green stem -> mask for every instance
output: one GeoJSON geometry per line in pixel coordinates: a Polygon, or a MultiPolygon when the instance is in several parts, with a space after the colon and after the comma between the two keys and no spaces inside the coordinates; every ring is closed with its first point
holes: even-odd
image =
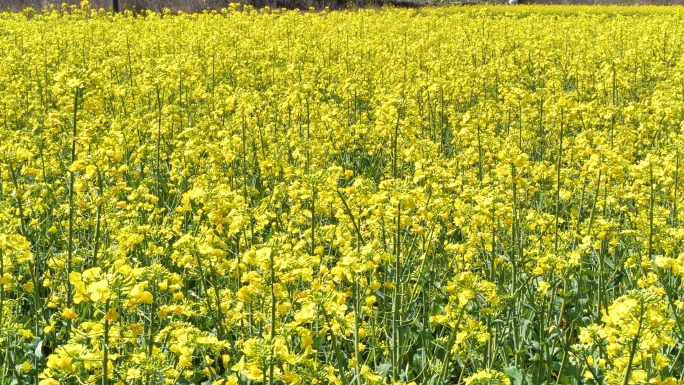
{"type": "Polygon", "coordinates": [[[632,367],[633,359],[637,348],[641,330],[644,312],[644,306],[643,302],[639,304],[641,305],[640,311],[640,315],[639,324],[636,336],[635,336],[630,350],[630,354],[627,365],[625,371],[625,376],[623,381],[623,385],[628,385],[632,367]]]}
{"type": "Polygon", "coordinates": [[[398,137],[400,120],[398,115],[397,120],[395,128],[395,132],[393,137],[392,150],[392,175],[393,179],[397,179],[397,155],[398,137]]]}
{"type": "Polygon", "coordinates": [[[397,222],[395,242],[395,264],[393,310],[392,322],[393,334],[392,345],[393,343],[393,379],[398,382],[399,379],[399,348],[401,337],[399,331],[401,300],[399,293],[400,275],[400,262],[401,222],[401,206],[400,202],[397,206],[397,222]]]}
{"type": "MultiPolygon", "coordinates": [[[[511,291],[517,290],[517,269],[516,256],[519,256],[518,249],[519,243],[518,239],[519,237],[518,233],[519,231],[517,209],[517,186],[515,180],[516,176],[515,165],[511,163],[512,191],[512,211],[513,221],[511,234],[512,238],[512,250],[510,259],[512,272],[511,285],[511,291]]],[[[518,334],[517,315],[518,306],[516,305],[512,319],[512,323],[514,344],[514,354],[516,368],[520,362],[519,346],[520,348],[520,339],[518,334]]]]}
{"type": "MultiPolygon", "coordinates": [[[[73,228],[74,194],[73,190],[74,186],[75,173],[70,166],[69,189],[69,204],[68,227],[68,247],[65,264],[66,282],[67,308],[71,308],[72,302],[71,284],[69,278],[72,269],[73,243],[73,228]]],[[[74,103],[72,127],[71,156],[70,155],[71,167],[76,160],[77,120],[77,114],[79,94],[79,90],[77,88],[74,93],[74,103]]],[[[68,341],[68,338],[71,326],[71,320],[67,320],[67,329],[66,338],[68,341]]]]}
{"type": "MultiPolygon", "coordinates": [[[[337,368],[340,374],[341,378],[343,384],[350,384],[347,380],[346,375],[344,369],[345,368],[344,361],[344,357],[341,352],[338,342],[336,334],[333,332],[332,328],[329,328],[330,336],[338,366],[337,368]]],[[[325,322],[330,325],[330,319],[322,305],[321,310],[325,318],[325,322]]]]}
{"type": "Polygon", "coordinates": [[[108,385],[108,337],[110,325],[110,320],[106,317],[109,310],[110,299],[106,299],[104,310],[105,314],[104,328],[103,335],[103,344],[102,348],[103,352],[102,373],[102,385],[108,385]]]}
{"type": "Polygon", "coordinates": [[[152,304],[150,304],[150,316],[149,331],[148,329],[149,335],[148,346],[148,358],[151,358],[153,354],[154,340],[154,332],[155,322],[154,322],[156,314],[155,313],[155,303],[153,299],[152,304]]]}
{"type": "Polygon", "coordinates": [[[2,249],[0,247],[0,330],[4,329],[3,328],[4,304],[4,284],[2,280],[4,276],[4,257],[2,249]]]}
{"type": "Polygon", "coordinates": [[[356,363],[356,381],[357,385],[361,385],[361,377],[358,369],[361,364],[359,350],[359,315],[361,308],[359,302],[359,289],[358,278],[354,276],[353,288],[354,304],[354,352],[356,363]]]}
{"type": "Polygon", "coordinates": [[[555,219],[555,231],[554,252],[558,254],[558,224],[559,220],[560,198],[560,191],[561,169],[562,154],[563,138],[563,110],[561,107],[561,116],[560,135],[558,153],[557,165],[556,196],[555,219]]]}
{"type": "Polygon", "coordinates": [[[437,384],[447,384],[446,376],[448,372],[448,369],[450,361],[450,355],[458,333],[458,329],[460,325],[460,322],[465,311],[463,310],[466,308],[462,308],[456,321],[452,332],[450,337],[446,348],[442,371],[439,377],[437,384]]]}
{"type": "MultiPolygon", "coordinates": [[[[97,267],[97,257],[99,245],[101,226],[100,224],[102,211],[102,203],[97,203],[96,219],[95,230],[93,250],[93,256],[92,265],[97,267]]],[[[98,181],[98,194],[97,192],[98,199],[101,199],[103,190],[102,176],[99,170],[97,171],[98,181]]]]}
{"type": "Polygon", "coordinates": [[[271,347],[271,355],[269,365],[270,366],[269,385],[273,385],[274,381],[274,353],[276,326],[276,300],[274,284],[275,284],[274,256],[275,252],[276,251],[272,250],[270,254],[270,276],[271,280],[270,284],[271,288],[271,299],[272,303],[271,310],[271,333],[270,337],[272,346],[271,347]]]}
{"type": "Polygon", "coordinates": [[[679,184],[678,179],[679,171],[678,173],[680,161],[679,157],[679,153],[677,151],[676,158],[676,165],[674,183],[674,195],[673,216],[672,223],[675,228],[679,227],[678,226],[678,206],[677,202],[678,184],[679,184]]]}
{"type": "Polygon", "coordinates": [[[653,224],[654,202],[654,189],[653,166],[651,162],[649,169],[650,178],[649,181],[650,188],[649,207],[649,225],[648,248],[648,252],[649,258],[653,258],[653,233],[654,233],[653,229],[654,225],[653,224]]]}

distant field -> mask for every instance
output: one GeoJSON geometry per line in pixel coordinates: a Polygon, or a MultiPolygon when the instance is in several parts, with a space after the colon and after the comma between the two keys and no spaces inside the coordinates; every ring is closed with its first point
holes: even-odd
{"type": "MultiPolygon", "coordinates": [[[[282,8],[307,10],[312,6],[320,11],[327,7],[333,10],[340,10],[362,8],[379,8],[385,5],[409,6],[424,5],[440,6],[445,5],[472,5],[479,4],[483,5],[508,4],[509,0],[247,0],[239,3],[252,5],[257,8],[268,6],[273,9],[278,9],[282,8]]],[[[149,9],[160,13],[164,7],[174,12],[180,10],[187,13],[209,10],[219,10],[229,7],[231,0],[118,0],[120,11],[135,9],[137,11],[149,9]]],[[[601,5],[684,5],[684,0],[518,0],[519,4],[601,5]]],[[[80,0],[55,1],[51,0],[0,0],[0,11],[8,10],[18,12],[27,7],[40,11],[52,4],[59,10],[63,4],[80,6],[80,0]]],[[[92,9],[99,9],[112,10],[114,0],[94,0],[89,2],[92,9]]]]}
{"type": "Polygon", "coordinates": [[[458,7],[306,13],[235,8],[201,14],[104,14],[86,8],[68,11],[0,13],[0,384],[214,384],[681,384],[684,361],[682,181],[684,107],[683,14],[678,8],[586,7],[458,7]]]}

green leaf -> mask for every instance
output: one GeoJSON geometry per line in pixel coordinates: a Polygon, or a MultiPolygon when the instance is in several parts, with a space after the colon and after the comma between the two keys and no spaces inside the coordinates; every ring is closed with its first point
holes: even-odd
{"type": "Polygon", "coordinates": [[[511,366],[512,367],[507,367],[502,370],[508,375],[511,380],[513,385],[522,385],[523,381],[523,376],[522,374],[517,367],[511,366]]]}

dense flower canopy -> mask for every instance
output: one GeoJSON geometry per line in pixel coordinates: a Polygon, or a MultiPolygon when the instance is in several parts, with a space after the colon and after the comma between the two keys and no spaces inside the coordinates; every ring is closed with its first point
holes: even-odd
{"type": "Polygon", "coordinates": [[[235,4],[219,13],[114,15],[84,5],[0,15],[0,377],[33,384],[418,384],[679,384],[684,366],[683,233],[679,186],[684,114],[683,12],[669,8],[522,7],[394,9],[323,12],[257,10],[235,4]]]}

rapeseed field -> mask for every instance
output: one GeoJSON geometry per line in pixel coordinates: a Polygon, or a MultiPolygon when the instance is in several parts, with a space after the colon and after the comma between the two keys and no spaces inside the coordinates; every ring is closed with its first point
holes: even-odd
{"type": "Polygon", "coordinates": [[[398,9],[389,8],[339,12],[257,9],[239,5],[200,14],[113,14],[93,9],[85,1],[81,7],[54,7],[0,15],[0,384],[204,385],[267,384],[508,384],[681,384],[684,367],[684,221],[680,167],[684,162],[684,109],[683,12],[680,8],[543,6],[398,9]]]}

